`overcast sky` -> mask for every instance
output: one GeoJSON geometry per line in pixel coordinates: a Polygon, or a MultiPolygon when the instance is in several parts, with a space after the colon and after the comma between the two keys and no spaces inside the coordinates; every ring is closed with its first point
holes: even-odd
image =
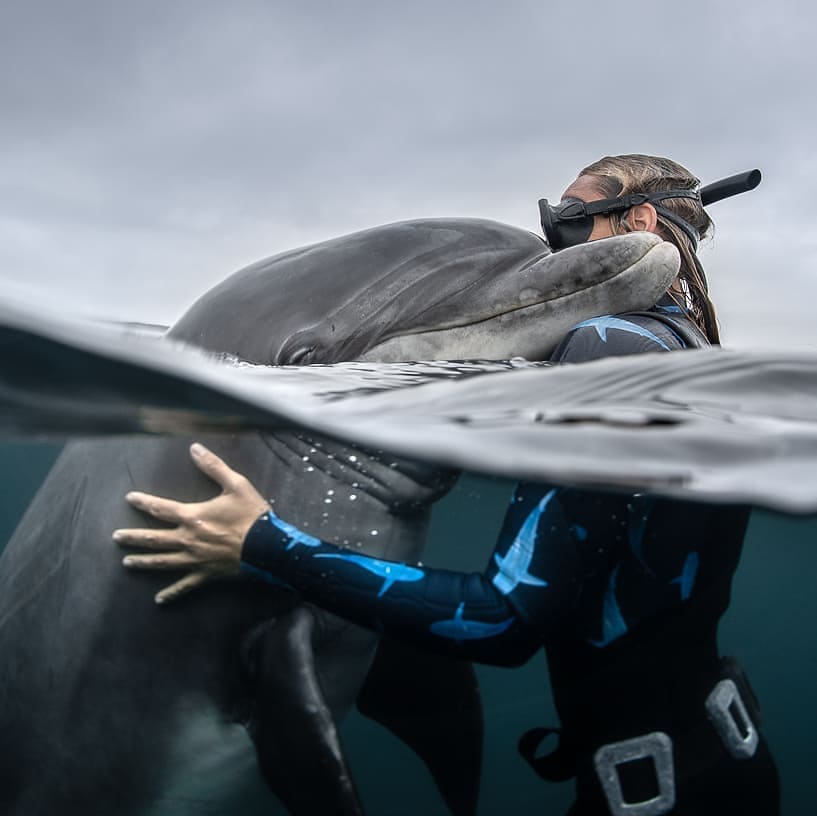
{"type": "Polygon", "coordinates": [[[170,323],[201,293],[235,269],[278,251],[389,221],[441,215],[484,216],[538,231],[537,198],[557,199],[580,167],[608,153],[645,152],[671,156],[708,182],[757,166],[765,177],[758,190],[711,206],[717,236],[701,250],[721,319],[725,345],[817,349],[815,235],[817,149],[817,12],[812,3],[703,0],[671,2],[539,2],[312,0],[0,0],[0,288],[81,315],[170,323]]]}

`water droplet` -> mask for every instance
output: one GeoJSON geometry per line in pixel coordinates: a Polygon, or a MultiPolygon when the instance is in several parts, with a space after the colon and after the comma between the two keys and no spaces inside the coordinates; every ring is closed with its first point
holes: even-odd
{"type": "Polygon", "coordinates": [[[307,462],[305,461],[309,461],[309,456],[305,455],[301,457],[302,461],[307,462]]]}
{"type": "Polygon", "coordinates": [[[357,499],[357,495],[355,494],[350,494],[349,496],[349,500],[351,501],[355,501],[357,499]]]}
{"type": "Polygon", "coordinates": [[[329,504],[333,503],[331,498],[325,498],[324,501],[324,503],[329,504]]]}
{"type": "Polygon", "coordinates": [[[306,468],[306,472],[314,472],[314,467],[310,466],[306,468]]]}
{"type": "Polygon", "coordinates": [[[378,535],[378,530],[375,529],[370,531],[370,535],[374,536],[378,535]]]}
{"type": "Polygon", "coordinates": [[[351,462],[355,462],[357,461],[357,457],[354,455],[350,455],[347,459],[351,462]]]}
{"type": "Polygon", "coordinates": [[[359,483],[355,482],[353,482],[351,486],[354,488],[358,488],[359,487],[359,483]]]}
{"type": "Polygon", "coordinates": [[[331,496],[335,494],[333,493],[336,492],[332,489],[328,489],[330,490],[327,490],[327,495],[331,496]]]}

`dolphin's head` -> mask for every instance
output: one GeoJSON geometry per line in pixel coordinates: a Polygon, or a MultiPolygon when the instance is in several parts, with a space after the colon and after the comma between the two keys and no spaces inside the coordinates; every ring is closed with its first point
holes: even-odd
{"type": "Polygon", "coordinates": [[[540,237],[496,222],[468,219],[439,219],[387,225],[281,255],[240,271],[199,300],[171,331],[172,335],[218,351],[228,351],[256,363],[285,365],[360,360],[390,362],[400,360],[546,358],[564,334],[576,323],[594,316],[650,308],[666,290],[679,270],[679,256],[674,246],[649,233],[635,233],[576,246],[553,255],[540,237]]]}
{"type": "Polygon", "coordinates": [[[545,359],[571,327],[590,317],[649,308],[662,296],[678,273],[680,259],[676,247],[652,234],[640,232],[573,247],[556,254],[545,252],[531,264],[505,271],[455,289],[437,287],[429,280],[427,307],[414,314],[398,315],[386,334],[356,359],[388,362],[405,360],[486,358],[507,359],[517,356],[533,360],[545,359]]]}

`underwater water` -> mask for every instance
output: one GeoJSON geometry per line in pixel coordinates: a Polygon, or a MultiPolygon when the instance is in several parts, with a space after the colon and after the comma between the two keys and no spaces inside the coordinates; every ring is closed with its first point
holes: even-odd
{"type": "MultiPolygon", "coordinates": [[[[784,815],[812,813],[817,800],[817,777],[813,770],[817,716],[815,685],[817,674],[817,516],[798,517],[758,510],[753,514],[733,589],[733,602],[721,625],[721,652],[739,656],[760,699],[765,733],[781,771],[784,815]]],[[[539,780],[515,751],[518,735],[532,726],[556,724],[543,657],[539,655],[519,669],[478,668],[485,711],[486,738],[479,814],[563,814],[572,800],[572,783],[554,784],[539,780]]],[[[251,816],[275,812],[265,786],[256,773],[253,753],[239,725],[214,723],[199,733],[197,757],[184,764],[184,772],[168,786],[167,795],[144,816],[216,816],[239,813],[251,816]]],[[[420,813],[443,816],[447,812],[425,768],[410,750],[379,726],[352,711],[343,723],[343,737],[355,778],[368,813],[398,816],[420,813]]],[[[425,563],[460,570],[481,570],[486,563],[507,505],[512,482],[464,475],[449,495],[436,505],[425,563]]],[[[4,544],[57,454],[58,445],[0,444],[0,541],[4,544]]]]}

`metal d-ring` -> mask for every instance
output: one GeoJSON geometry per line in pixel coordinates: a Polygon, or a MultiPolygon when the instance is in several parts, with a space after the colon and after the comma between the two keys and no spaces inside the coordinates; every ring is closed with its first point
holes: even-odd
{"type": "Polygon", "coordinates": [[[707,698],[705,705],[707,715],[728,752],[734,759],[747,759],[753,756],[757,748],[759,740],[758,733],[748,713],[737,686],[732,679],[727,678],[717,683],[707,698]],[[741,718],[743,727],[737,721],[736,715],[741,718]]]}
{"type": "Polygon", "coordinates": [[[675,780],[671,738],[661,731],[614,743],[610,743],[599,748],[594,755],[594,762],[597,775],[613,816],[661,816],[670,812],[675,804],[675,780]],[[658,791],[657,795],[649,799],[636,802],[625,801],[618,769],[622,764],[647,758],[653,761],[658,791]]]}

